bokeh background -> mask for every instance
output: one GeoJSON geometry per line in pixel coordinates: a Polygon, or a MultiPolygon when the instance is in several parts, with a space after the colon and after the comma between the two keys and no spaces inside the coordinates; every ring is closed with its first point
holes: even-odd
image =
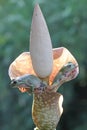
{"type": "Polygon", "coordinates": [[[64,102],[63,104],[64,112],[58,125],[57,130],[87,130],[87,0],[31,0],[0,0],[0,130],[31,130],[35,127],[31,117],[32,97],[25,93],[23,94],[18,91],[18,89],[12,89],[9,84],[10,80],[8,74],[8,68],[11,62],[21,53],[29,50],[29,41],[30,29],[33,11],[34,5],[38,2],[45,17],[50,33],[52,39],[53,47],[59,47],[63,46],[69,49],[69,50],[76,58],[79,64],[80,68],[80,73],[78,77],[74,80],[63,85],[59,90],[64,96],[64,102]]]}

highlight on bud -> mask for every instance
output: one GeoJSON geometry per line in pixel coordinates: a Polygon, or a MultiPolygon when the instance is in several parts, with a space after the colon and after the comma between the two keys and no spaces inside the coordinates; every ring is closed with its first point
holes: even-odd
{"type": "Polygon", "coordinates": [[[42,78],[48,77],[51,73],[52,72],[53,64],[53,58],[52,47],[50,35],[46,24],[45,20],[38,4],[37,6],[36,4],[33,15],[31,28],[30,41],[30,53],[32,61],[32,63],[34,70],[39,77],[42,78]]]}

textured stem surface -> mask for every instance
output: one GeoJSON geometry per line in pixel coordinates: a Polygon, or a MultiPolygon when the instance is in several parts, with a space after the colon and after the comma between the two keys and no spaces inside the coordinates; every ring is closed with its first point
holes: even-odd
{"type": "Polygon", "coordinates": [[[42,92],[35,92],[34,95],[32,110],[32,115],[34,123],[37,127],[36,126],[35,130],[55,130],[58,123],[60,119],[61,115],[63,111],[62,104],[63,100],[63,96],[60,94],[55,92],[51,92],[51,93],[47,90],[46,90],[42,92]]]}

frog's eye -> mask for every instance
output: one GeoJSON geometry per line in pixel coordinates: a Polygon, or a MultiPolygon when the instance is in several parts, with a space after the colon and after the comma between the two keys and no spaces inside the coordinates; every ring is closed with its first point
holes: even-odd
{"type": "Polygon", "coordinates": [[[71,64],[70,65],[69,63],[68,68],[71,68],[71,64]]]}
{"type": "Polygon", "coordinates": [[[13,83],[14,85],[17,84],[17,81],[14,81],[13,83]]]}
{"type": "Polygon", "coordinates": [[[17,81],[13,79],[11,82],[11,86],[14,87],[16,84],[17,86],[17,81]]]}

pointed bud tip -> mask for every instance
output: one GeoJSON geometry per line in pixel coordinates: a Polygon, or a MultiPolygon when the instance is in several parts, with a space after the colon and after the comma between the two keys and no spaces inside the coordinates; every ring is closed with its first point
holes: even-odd
{"type": "Polygon", "coordinates": [[[38,3],[36,4],[35,5],[34,9],[36,10],[40,9],[40,7],[38,3]]]}
{"type": "Polygon", "coordinates": [[[43,15],[41,10],[39,4],[36,4],[34,8],[33,17],[38,16],[42,17],[42,15],[43,15]]]}

